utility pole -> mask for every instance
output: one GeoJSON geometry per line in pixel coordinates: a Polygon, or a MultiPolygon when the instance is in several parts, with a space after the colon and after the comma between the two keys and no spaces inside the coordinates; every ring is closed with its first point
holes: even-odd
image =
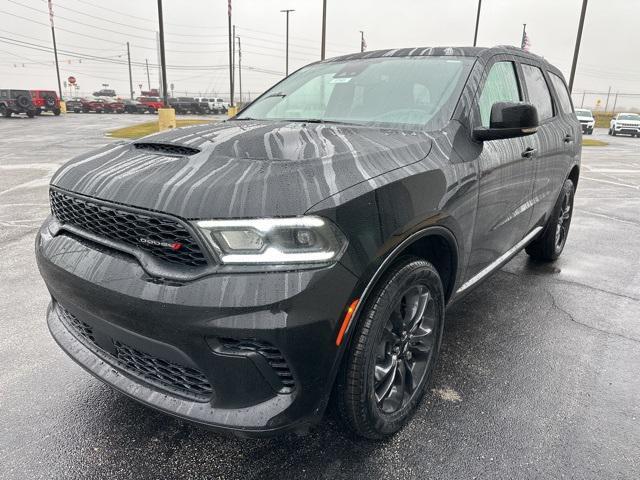
{"type": "Polygon", "coordinates": [[[238,63],[239,85],[239,103],[242,103],[243,100],[242,95],[242,80],[241,71],[242,73],[241,66],[241,41],[240,36],[237,37],[238,45],[238,63]]]}
{"type": "Polygon", "coordinates": [[[163,18],[162,7],[162,0],[157,0],[158,8],[159,30],[160,53],[162,81],[162,85],[163,103],[165,108],[168,108],[167,90],[166,67],[165,57],[164,40],[163,18]]]}
{"type": "Polygon", "coordinates": [[[323,0],[322,26],[321,50],[321,60],[325,60],[325,55],[326,35],[326,15],[327,5],[326,1],[328,0],[323,0]]]}
{"type": "Polygon", "coordinates": [[[607,97],[606,101],[605,106],[604,112],[606,113],[608,110],[609,101],[611,92],[611,85],[608,90],[607,97]]]}
{"type": "Polygon", "coordinates": [[[163,77],[161,65],[162,64],[161,60],[160,49],[160,37],[158,32],[156,32],[157,54],[158,76],[158,81],[159,97],[163,98],[163,77]]]}
{"type": "Polygon", "coordinates": [[[235,35],[236,28],[235,24],[232,27],[232,37],[233,41],[232,54],[232,64],[233,66],[232,71],[232,75],[234,86],[234,91],[235,89],[235,63],[236,57],[235,48],[235,41],[236,33],[235,35]]]}
{"type": "Polygon", "coordinates": [[[62,99],[62,89],[60,75],[58,60],[57,48],[54,25],[52,0],[48,0],[49,13],[51,28],[53,44],[54,53],[56,69],[58,86],[60,99],[62,99]]]}
{"type": "Polygon", "coordinates": [[[586,11],[588,0],[583,0],[577,35],[575,46],[574,53],[571,70],[569,84],[569,91],[572,92],[574,82],[577,63],[580,47],[586,11]]]}
{"type": "Polygon", "coordinates": [[[583,91],[581,105],[581,109],[584,105],[584,103],[586,91],[583,91]]]}
{"type": "Polygon", "coordinates": [[[286,61],[285,76],[288,76],[289,68],[289,16],[290,12],[294,12],[296,10],[290,9],[284,9],[286,10],[281,10],[281,13],[285,13],[286,15],[286,61]]]}
{"type": "Polygon", "coordinates": [[[614,99],[613,110],[612,108],[612,113],[615,114],[616,107],[617,103],[618,96],[618,92],[616,92],[614,99]]]}
{"type": "Polygon", "coordinates": [[[521,42],[521,49],[523,49],[524,51],[526,44],[526,24],[523,24],[523,28],[521,42]]]}
{"type": "Polygon", "coordinates": [[[146,66],[146,70],[148,83],[148,89],[150,92],[151,88],[150,79],[149,68],[148,59],[145,59],[146,66]]]}
{"type": "Polygon", "coordinates": [[[228,0],[228,31],[229,53],[229,71],[230,93],[230,102],[229,104],[232,108],[234,105],[234,93],[233,70],[233,56],[232,33],[232,5],[231,0],[228,0]]]}
{"type": "Polygon", "coordinates": [[[481,10],[481,6],[482,0],[478,0],[477,16],[476,21],[474,37],[473,46],[477,46],[477,40],[479,25],[480,16],[481,10]]]}
{"type": "Polygon", "coordinates": [[[362,31],[360,31],[361,35],[361,52],[364,52],[365,50],[365,46],[366,46],[364,38],[364,32],[362,31]]]}
{"type": "Polygon", "coordinates": [[[128,66],[129,71],[130,89],[130,97],[132,101],[134,97],[134,93],[132,79],[131,61],[130,54],[130,46],[129,42],[127,42],[127,46],[128,66]]]}

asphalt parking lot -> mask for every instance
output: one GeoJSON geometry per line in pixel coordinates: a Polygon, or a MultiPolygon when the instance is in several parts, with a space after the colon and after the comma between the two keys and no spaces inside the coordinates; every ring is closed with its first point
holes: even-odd
{"type": "Polygon", "coordinates": [[[344,436],[331,417],[305,437],[289,436],[266,440],[245,440],[225,437],[146,408],[109,389],[80,368],[58,348],[46,329],[45,312],[49,297],[35,265],[33,247],[35,231],[48,212],[47,183],[53,172],[71,156],[110,141],[104,131],[140,121],[140,116],[88,115],[0,120],[0,394],[0,479],[69,479],[100,478],[153,479],[386,478],[536,478],[631,479],[640,477],[640,138],[610,137],[598,129],[593,137],[610,142],[609,146],[583,149],[583,166],[568,243],[561,259],[551,266],[531,263],[523,252],[448,312],[442,354],[432,387],[416,417],[403,431],[385,443],[358,442],[344,436]]]}

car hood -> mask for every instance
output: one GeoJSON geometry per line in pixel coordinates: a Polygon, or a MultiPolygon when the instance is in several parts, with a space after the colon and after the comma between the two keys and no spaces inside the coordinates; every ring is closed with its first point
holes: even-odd
{"type": "Polygon", "coordinates": [[[593,117],[577,115],[578,120],[585,121],[594,121],[594,119],[593,117]]]}
{"type": "Polygon", "coordinates": [[[350,126],[288,122],[229,121],[216,125],[204,125],[174,130],[150,136],[132,143],[109,145],[100,150],[75,158],[62,167],[51,180],[52,185],[70,191],[100,199],[167,213],[191,219],[299,215],[320,201],[358,183],[425,158],[431,147],[431,137],[425,133],[350,126]],[[185,156],[163,153],[162,148],[178,146],[196,149],[193,154],[185,156]]]}

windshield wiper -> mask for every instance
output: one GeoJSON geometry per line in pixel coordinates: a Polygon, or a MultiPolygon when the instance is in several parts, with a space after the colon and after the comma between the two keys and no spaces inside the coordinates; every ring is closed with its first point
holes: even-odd
{"type": "Polygon", "coordinates": [[[339,121],[331,120],[327,120],[315,118],[311,118],[307,119],[285,119],[282,121],[293,122],[306,123],[329,124],[355,125],[362,125],[361,123],[353,122],[339,121]]]}
{"type": "Polygon", "coordinates": [[[272,94],[271,94],[265,97],[266,98],[279,97],[283,98],[287,96],[287,94],[281,92],[277,92],[272,94]]]}

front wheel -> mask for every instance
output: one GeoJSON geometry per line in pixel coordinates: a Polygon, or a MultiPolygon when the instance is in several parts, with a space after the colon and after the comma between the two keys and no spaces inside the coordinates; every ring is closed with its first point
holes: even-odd
{"type": "Polygon", "coordinates": [[[385,275],[367,300],[344,358],[334,392],[334,400],[337,412],[343,424],[352,432],[359,436],[372,439],[382,439],[395,433],[411,418],[418,406],[433,372],[441,343],[444,315],[444,297],[442,284],[439,275],[431,263],[414,257],[407,257],[398,261],[385,275]]]}
{"type": "Polygon", "coordinates": [[[55,116],[59,116],[61,113],[61,112],[60,108],[55,108],[54,107],[53,112],[55,116]]]}
{"type": "Polygon", "coordinates": [[[37,112],[36,110],[28,110],[26,113],[29,118],[34,118],[36,116],[37,112]]]}
{"type": "Polygon", "coordinates": [[[0,116],[1,114],[4,118],[8,118],[11,117],[12,112],[4,105],[0,105],[0,116]]]}
{"type": "Polygon", "coordinates": [[[526,251],[532,258],[543,261],[553,261],[557,259],[563,251],[568,235],[572,216],[575,188],[573,182],[568,178],[564,183],[558,199],[543,231],[542,235],[537,238],[526,247],[526,251]]]}

